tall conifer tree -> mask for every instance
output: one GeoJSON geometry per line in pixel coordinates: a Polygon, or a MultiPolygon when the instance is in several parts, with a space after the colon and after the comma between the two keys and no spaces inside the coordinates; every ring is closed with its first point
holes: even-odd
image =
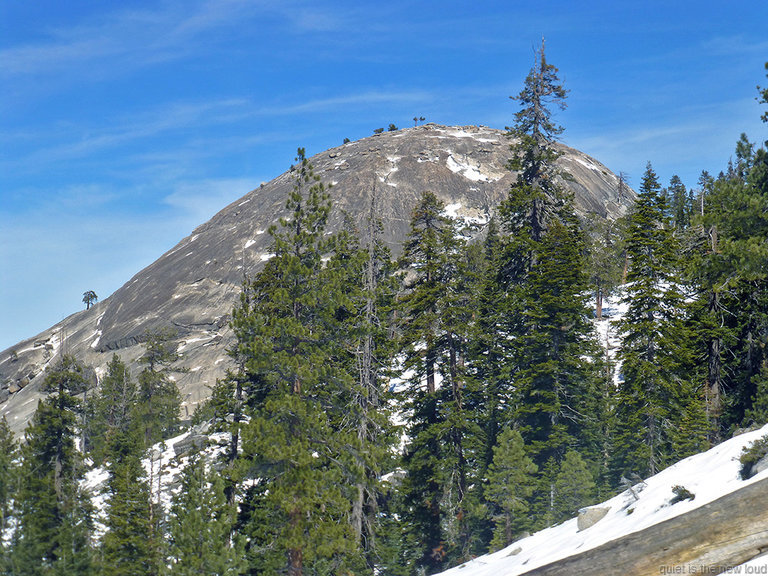
{"type": "Polygon", "coordinates": [[[466,378],[465,367],[472,316],[471,297],[476,280],[472,269],[476,260],[466,248],[455,221],[444,213],[444,206],[432,192],[425,192],[414,210],[401,264],[407,271],[404,295],[402,299],[403,320],[404,368],[410,373],[408,406],[411,411],[409,429],[411,441],[406,449],[404,462],[407,473],[404,489],[408,510],[406,515],[423,547],[417,562],[431,573],[473,554],[474,538],[470,523],[470,487],[478,484],[472,481],[481,444],[473,382],[466,378]]]}
{"type": "Polygon", "coordinates": [[[205,461],[198,455],[194,455],[183,470],[180,491],[174,496],[169,523],[169,557],[170,573],[179,576],[232,576],[242,573],[244,565],[240,539],[232,534],[234,510],[227,501],[222,481],[216,472],[207,470],[205,461]]]}
{"type": "Polygon", "coordinates": [[[485,491],[486,499],[492,507],[491,513],[495,526],[494,536],[490,544],[492,551],[508,546],[522,532],[533,527],[530,515],[530,502],[538,483],[536,475],[538,468],[526,454],[523,438],[518,431],[508,428],[500,434],[497,444],[493,448],[494,456],[487,475],[488,484],[485,491]]]}
{"type": "Polygon", "coordinates": [[[107,366],[107,372],[95,394],[90,396],[85,407],[89,414],[87,421],[86,448],[96,463],[100,463],[109,458],[108,452],[114,436],[125,433],[132,428],[137,428],[138,424],[135,417],[135,410],[138,397],[135,383],[132,379],[128,368],[118,355],[114,354],[107,366]]]}
{"type": "Polygon", "coordinates": [[[687,277],[698,293],[691,307],[700,360],[706,367],[705,379],[706,407],[711,441],[717,441],[734,426],[740,426],[749,410],[750,418],[756,415],[750,408],[761,385],[763,365],[766,357],[760,335],[766,332],[768,321],[765,312],[768,299],[768,272],[765,267],[768,202],[768,155],[762,147],[756,150],[743,136],[737,148],[738,168],[707,184],[707,193],[702,215],[697,220],[695,243],[687,268],[687,277]]]}
{"type": "Polygon", "coordinates": [[[15,508],[17,520],[11,557],[11,573],[20,575],[67,574],[89,574],[92,562],[91,536],[92,528],[90,496],[79,486],[85,472],[82,457],[76,446],[76,427],[80,402],[76,395],[82,393],[88,384],[85,368],[72,357],[65,355],[46,376],[41,389],[50,395],[40,403],[25,434],[25,442],[22,447],[22,462],[15,508]]]}
{"type": "Polygon", "coordinates": [[[138,433],[127,431],[120,431],[111,436],[109,451],[109,479],[107,485],[106,532],[102,539],[100,556],[101,574],[119,576],[149,576],[162,574],[164,565],[162,541],[163,535],[158,524],[159,515],[151,499],[150,488],[136,446],[141,444],[142,439],[138,433]]]}
{"type": "Polygon", "coordinates": [[[344,492],[345,454],[343,447],[349,442],[341,425],[345,409],[337,400],[349,397],[350,378],[333,354],[340,342],[334,341],[339,294],[334,288],[339,282],[324,278],[323,258],[328,248],[324,233],[330,207],[328,194],[301,148],[292,171],[295,186],[286,204],[291,218],[282,218],[280,227],[271,227],[275,255],[252,281],[246,282],[240,304],[233,313],[233,325],[237,339],[235,352],[249,379],[258,383],[242,450],[261,486],[251,491],[247,527],[254,570],[280,571],[295,576],[311,571],[326,572],[340,571],[349,562],[355,562],[356,545],[351,525],[345,520],[350,510],[350,495],[344,492]]]}
{"type": "Polygon", "coordinates": [[[364,229],[360,232],[350,223],[333,238],[333,253],[327,263],[324,276],[340,296],[336,316],[339,323],[336,337],[345,353],[336,354],[351,377],[347,413],[342,423],[343,430],[351,433],[348,449],[352,455],[350,475],[355,484],[350,521],[360,550],[364,557],[367,569],[373,572],[381,561],[382,548],[379,543],[383,519],[389,512],[379,507],[383,497],[382,474],[394,468],[394,445],[398,440],[391,422],[387,384],[391,374],[395,347],[391,338],[393,306],[399,283],[388,250],[381,240],[381,225],[377,219],[377,190],[374,182],[364,229]]]}
{"type": "Polygon", "coordinates": [[[173,339],[176,333],[170,329],[148,331],[145,335],[145,352],[139,361],[146,366],[138,376],[139,385],[134,417],[138,419],[144,432],[144,444],[146,448],[159,441],[169,438],[180,431],[180,412],[181,400],[179,390],[170,373],[185,370],[171,366],[180,359],[173,339]]]}
{"type": "Polygon", "coordinates": [[[509,343],[504,361],[509,384],[497,404],[511,405],[510,416],[519,427],[534,460],[542,472],[558,466],[568,447],[577,447],[592,459],[596,455],[599,397],[597,365],[583,362],[582,358],[593,353],[593,337],[586,300],[585,243],[570,200],[559,185],[560,176],[555,162],[559,155],[554,140],[563,130],[552,118],[551,107],[565,108],[566,91],[560,82],[557,69],[546,60],[543,43],[534,65],[517,100],[522,104],[510,133],[513,138],[511,168],[517,171],[517,178],[500,209],[501,228],[506,235],[498,260],[496,278],[502,298],[499,304],[497,329],[509,343]]]}
{"type": "MultiPolygon", "coordinates": [[[[12,504],[15,493],[18,476],[18,444],[4,416],[0,420],[0,535],[5,534],[11,523],[12,515],[12,504]]],[[[4,539],[1,535],[0,538],[0,573],[5,574],[10,570],[8,555],[9,551],[4,539]]]]}
{"type": "MultiPolygon", "coordinates": [[[[677,248],[656,174],[649,163],[643,178],[636,206],[630,218],[626,243],[629,259],[628,283],[623,297],[629,309],[619,325],[622,342],[618,357],[622,364],[623,381],[619,386],[615,400],[616,420],[613,470],[616,475],[634,473],[642,475],[654,474],[680,455],[675,444],[683,413],[689,412],[690,423],[701,421],[695,414],[703,409],[691,383],[681,372],[686,351],[681,345],[686,340],[683,336],[683,302],[677,270],[677,248]]],[[[701,438],[705,430],[687,430],[690,435],[701,438]]]]}

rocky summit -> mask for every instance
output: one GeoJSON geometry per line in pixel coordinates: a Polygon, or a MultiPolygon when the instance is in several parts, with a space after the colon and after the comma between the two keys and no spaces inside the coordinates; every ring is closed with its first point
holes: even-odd
{"type": "MultiPolygon", "coordinates": [[[[271,238],[267,231],[285,212],[285,201],[294,184],[289,170],[226,207],[106,299],[59,322],[47,330],[0,353],[0,412],[16,432],[22,431],[36,407],[46,367],[64,352],[72,354],[102,375],[114,352],[138,372],[136,361],[143,352],[141,341],[148,330],[174,329],[184,371],[176,374],[186,417],[208,396],[210,388],[233,365],[226,352],[234,337],[228,323],[245,275],[255,274],[270,256],[271,238]]],[[[481,126],[448,127],[429,124],[421,126],[378,134],[325,151],[310,158],[316,174],[329,186],[333,205],[328,229],[339,230],[347,214],[363,229],[374,195],[376,214],[383,224],[384,238],[396,256],[407,233],[412,210],[422,192],[431,190],[444,202],[450,215],[483,224],[487,221],[506,194],[516,175],[506,168],[511,154],[506,132],[481,126]]],[[[579,151],[563,146],[558,162],[564,174],[563,184],[573,192],[575,205],[581,216],[592,212],[612,220],[625,213],[635,194],[619,194],[619,179],[601,163],[579,151]]]]}

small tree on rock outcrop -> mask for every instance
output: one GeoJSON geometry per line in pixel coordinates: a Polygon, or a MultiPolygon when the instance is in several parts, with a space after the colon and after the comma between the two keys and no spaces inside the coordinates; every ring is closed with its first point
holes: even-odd
{"type": "Polygon", "coordinates": [[[88,290],[83,295],[83,301],[86,305],[86,310],[89,310],[92,305],[98,301],[98,295],[92,290],[88,290]]]}

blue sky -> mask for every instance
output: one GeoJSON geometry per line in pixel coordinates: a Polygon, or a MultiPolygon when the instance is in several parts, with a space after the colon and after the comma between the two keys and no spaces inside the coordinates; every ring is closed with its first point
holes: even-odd
{"type": "Polygon", "coordinates": [[[518,92],[533,61],[533,48],[546,36],[548,60],[559,68],[569,92],[568,109],[558,114],[564,142],[594,156],[616,172],[625,171],[636,186],[648,160],[665,183],[675,173],[692,186],[703,168],[715,173],[724,168],[742,131],[760,143],[768,138],[768,126],[760,122],[755,86],[768,84],[763,66],[768,59],[768,2],[677,1],[423,1],[415,2],[228,0],[99,1],[9,0],[0,3],[0,350],[37,333],[82,308],[82,293],[92,289],[103,299],[225,205],[287,169],[300,145],[313,154],[392,123],[405,128],[416,114],[441,124],[480,124],[501,128],[511,124],[516,107],[508,97],[518,92]]]}

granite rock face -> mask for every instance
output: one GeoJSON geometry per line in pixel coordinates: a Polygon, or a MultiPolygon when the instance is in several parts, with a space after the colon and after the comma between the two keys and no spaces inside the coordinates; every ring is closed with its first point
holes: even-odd
{"type": "MultiPolygon", "coordinates": [[[[294,184],[288,171],[224,208],[110,296],[86,310],[74,314],[40,334],[0,353],[0,412],[16,432],[22,430],[36,407],[45,368],[65,350],[90,365],[101,375],[115,352],[137,372],[136,359],[144,352],[140,342],[148,329],[174,328],[183,357],[179,365],[190,369],[177,377],[186,416],[209,395],[209,388],[233,365],[226,352],[233,339],[228,317],[238,298],[244,274],[256,273],[270,254],[271,238],[266,230],[285,213],[285,201],[294,184]]],[[[316,174],[331,187],[332,208],[329,230],[339,230],[345,211],[363,228],[375,186],[376,212],[384,227],[384,238],[396,256],[408,230],[411,211],[423,191],[431,190],[446,204],[448,213],[478,222],[488,221],[516,177],[507,168],[510,141],[503,131],[482,127],[447,127],[429,124],[380,134],[322,152],[311,158],[316,174]]],[[[597,160],[564,145],[559,163],[565,174],[564,185],[573,192],[576,207],[580,214],[596,213],[611,220],[624,214],[633,201],[634,193],[618,195],[619,179],[597,160]]]]}

